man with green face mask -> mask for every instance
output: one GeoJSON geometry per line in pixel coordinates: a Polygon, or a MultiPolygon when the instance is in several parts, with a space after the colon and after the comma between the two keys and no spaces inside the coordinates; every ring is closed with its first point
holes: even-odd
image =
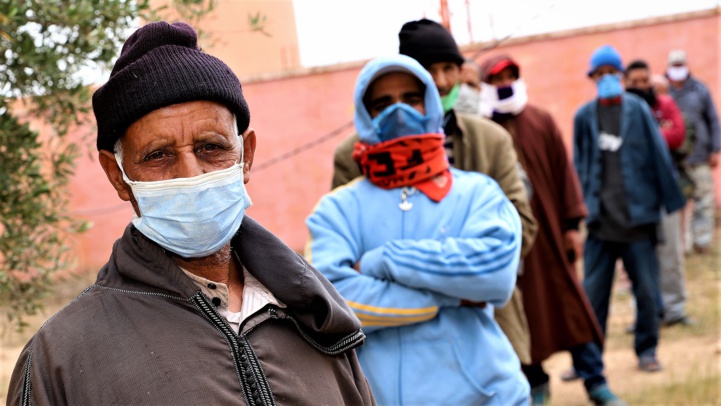
{"type": "MultiPolygon", "coordinates": [[[[451,34],[439,24],[426,19],[405,23],[399,33],[400,53],[414,58],[430,73],[440,94],[444,113],[443,129],[446,136],[444,145],[450,165],[459,169],[484,173],[495,180],[518,211],[522,224],[522,258],[531,249],[537,227],[528,200],[527,192],[519,173],[517,157],[510,136],[506,130],[489,120],[473,115],[465,115],[454,110],[460,87],[460,67],[464,60],[451,34]]],[[[511,342],[521,361],[530,360],[530,340],[520,293],[517,288],[509,304],[496,312],[496,319],[511,342]]],[[[358,140],[358,135],[351,135],[336,148],[334,160],[333,188],[343,185],[362,174],[352,157],[354,145],[358,140]]]]}

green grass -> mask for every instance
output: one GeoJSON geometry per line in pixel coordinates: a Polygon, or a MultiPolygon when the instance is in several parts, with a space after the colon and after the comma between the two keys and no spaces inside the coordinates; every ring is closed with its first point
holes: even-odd
{"type": "Polygon", "coordinates": [[[692,373],[677,380],[624,395],[628,405],[683,406],[712,406],[721,405],[721,376],[716,368],[707,367],[699,369],[694,368],[692,373]]]}

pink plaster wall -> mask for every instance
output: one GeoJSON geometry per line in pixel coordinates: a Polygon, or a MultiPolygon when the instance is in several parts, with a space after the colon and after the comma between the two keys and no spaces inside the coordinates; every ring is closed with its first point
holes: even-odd
{"type": "MultiPolygon", "coordinates": [[[[296,250],[302,250],[307,237],[304,221],[320,197],[329,190],[332,171],[332,154],[335,147],[351,130],[276,165],[261,168],[271,159],[331,132],[351,121],[353,117],[352,91],[361,63],[317,71],[274,80],[242,80],[244,92],[251,109],[251,126],[257,130],[258,147],[248,189],[255,205],[247,211],[296,250]]],[[[528,84],[531,102],[542,106],[552,112],[570,147],[573,114],[580,105],[594,96],[594,85],[585,77],[591,52],[598,46],[608,43],[618,48],[626,63],[636,56],[647,59],[654,71],[662,72],[668,51],[675,48],[687,49],[691,70],[709,85],[717,105],[721,106],[719,86],[719,27],[721,20],[717,12],[706,12],[689,19],[679,19],[647,25],[583,30],[571,34],[539,36],[525,41],[517,40],[495,51],[510,53],[521,65],[522,73],[528,84]]],[[[129,204],[122,204],[106,179],[97,161],[93,142],[78,164],[77,173],[69,188],[72,194],[71,211],[95,223],[93,228],[73,241],[75,254],[82,269],[96,269],[106,262],[113,242],[119,237],[132,215],[129,204]]],[[[717,201],[721,202],[721,167],[716,170],[717,201]]],[[[468,55],[475,54],[473,47],[466,50],[468,55]]]]}

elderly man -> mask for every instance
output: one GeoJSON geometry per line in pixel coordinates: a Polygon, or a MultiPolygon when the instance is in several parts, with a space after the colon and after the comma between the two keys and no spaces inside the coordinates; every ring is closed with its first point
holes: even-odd
{"type": "MultiPolygon", "coordinates": [[[[528,202],[527,190],[521,178],[518,161],[509,134],[501,127],[491,121],[470,114],[458,114],[455,109],[461,85],[460,68],[464,60],[452,35],[442,25],[430,20],[422,19],[405,23],[399,33],[399,52],[416,60],[432,75],[434,85],[440,94],[443,108],[443,131],[445,135],[444,148],[452,167],[464,170],[480,172],[489,176],[495,180],[515,207],[521,218],[523,233],[521,256],[525,256],[532,246],[537,226],[528,202]]],[[[496,318],[513,345],[521,361],[527,363],[530,359],[530,341],[520,291],[516,289],[507,307],[496,309],[496,318]]],[[[335,151],[334,164],[333,187],[343,185],[362,174],[352,158],[353,147],[359,136],[353,135],[342,142],[335,151]]]]}
{"type": "Polygon", "coordinates": [[[359,74],[355,90],[355,122],[360,140],[353,155],[365,176],[325,196],[307,221],[311,236],[306,256],[338,289],[362,322],[368,336],[366,344],[358,352],[362,366],[380,405],[528,405],[528,387],[510,343],[493,319],[493,307],[506,304],[514,289],[521,242],[521,225],[518,214],[496,183],[485,175],[450,168],[443,147],[442,121],[443,113],[439,95],[428,72],[412,58],[400,55],[370,61],[359,74]]]}
{"type": "Polygon", "coordinates": [[[712,171],[719,163],[719,157],[721,150],[721,124],[712,98],[707,86],[689,72],[686,54],[683,50],[674,50],[669,53],[666,75],[670,82],[670,94],[675,100],[694,132],[695,140],[692,150],[686,158],[690,174],[695,186],[692,193],[693,207],[690,213],[691,221],[687,222],[686,239],[686,250],[690,251],[692,247],[699,253],[706,253],[712,245],[715,223],[715,208],[712,171]]]}
{"type": "MultiPolygon", "coordinates": [[[[642,371],[653,372],[662,368],[655,354],[659,338],[660,311],[659,304],[659,266],[655,251],[658,240],[657,231],[662,206],[669,214],[680,209],[686,203],[673,173],[670,155],[648,105],[638,97],[623,92],[621,55],[612,47],[607,45],[599,48],[592,54],[588,76],[596,86],[598,97],[580,108],[574,118],[574,160],[589,214],[587,220],[588,235],[584,251],[584,286],[601,328],[605,331],[616,261],[621,258],[631,281],[637,307],[634,348],[642,371]]],[[[586,357],[591,355],[588,349],[577,356],[586,357]]]]}
{"type": "Polygon", "coordinates": [[[24,349],[13,374],[8,395],[8,404],[124,404],[206,404],[225,405],[374,404],[373,398],[353,350],[365,339],[357,319],[328,281],[288,247],[243,213],[251,203],[243,183],[248,182],[256,144],[256,133],[249,125],[249,112],[238,79],[223,62],[199,50],[195,31],[187,24],[158,22],[143,26],[128,39],[107,83],[94,93],[93,102],[98,128],[99,162],[120,198],[131,203],[136,215],[114,246],[110,259],[91,286],[44,325],[24,349]]]}

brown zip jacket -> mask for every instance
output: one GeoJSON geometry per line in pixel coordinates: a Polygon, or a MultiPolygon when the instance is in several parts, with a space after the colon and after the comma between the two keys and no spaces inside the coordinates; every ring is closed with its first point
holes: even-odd
{"type": "Polygon", "coordinates": [[[252,219],[247,216],[231,243],[244,267],[288,307],[284,309],[269,305],[244,321],[237,335],[219,314],[211,302],[159,247],[130,225],[115,244],[110,260],[100,271],[97,281],[48,321],[26,345],[13,372],[8,395],[8,405],[142,405],[235,405],[374,405],[374,399],[353,350],[364,341],[360,323],[331,284],[302,258],[252,219]]]}

